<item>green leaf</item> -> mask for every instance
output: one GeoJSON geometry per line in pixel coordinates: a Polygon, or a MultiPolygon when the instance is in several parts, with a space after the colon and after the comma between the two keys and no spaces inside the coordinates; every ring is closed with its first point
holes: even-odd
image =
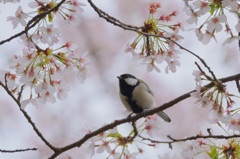
{"type": "Polygon", "coordinates": [[[212,146],[210,150],[212,151],[206,153],[210,156],[208,157],[211,157],[211,159],[218,159],[219,157],[218,152],[216,147],[212,146]]]}
{"type": "Polygon", "coordinates": [[[211,7],[210,13],[213,14],[216,8],[217,7],[213,4],[208,5],[211,7]]]}
{"type": "Polygon", "coordinates": [[[49,12],[48,17],[49,22],[52,22],[53,18],[52,14],[50,13],[49,12]]]}
{"type": "Polygon", "coordinates": [[[118,138],[122,136],[117,132],[115,133],[110,133],[106,136],[109,137],[111,137],[118,138]]]}

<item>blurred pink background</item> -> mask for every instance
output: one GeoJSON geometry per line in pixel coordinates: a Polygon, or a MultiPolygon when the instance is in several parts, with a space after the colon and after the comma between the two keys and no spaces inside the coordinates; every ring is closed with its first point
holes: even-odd
{"type": "MultiPolygon", "coordinates": [[[[59,21],[63,35],[65,41],[71,41],[79,47],[79,52],[88,52],[88,56],[90,60],[91,66],[87,80],[83,84],[79,81],[75,74],[69,74],[65,77],[66,83],[69,83],[70,90],[67,99],[51,104],[36,106],[31,105],[27,106],[26,110],[39,129],[48,140],[51,143],[56,146],[63,146],[78,140],[85,134],[87,130],[94,130],[106,123],[110,123],[116,119],[122,119],[128,114],[120,101],[118,94],[118,81],[117,76],[124,73],[129,73],[133,74],[147,82],[154,93],[158,104],[160,105],[194,89],[195,83],[192,75],[192,71],[197,69],[193,62],[198,60],[191,55],[181,50],[180,59],[181,66],[177,68],[177,72],[166,74],[164,70],[165,65],[160,65],[161,73],[154,72],[148,73],[146,70],[146,66],[132,61],[132,54],[123,52],[127,44],[133,40],[137,34],[114,26],[98,16],[85,0],[82,2],[88,6],[83,7],[84,11],[79,16],[74,24],[68,25],[59,21]]],[[[0,149],[16,149],[37,147],[38,151],[33,151],[9,154],[10,153],[0,153],[0,159],[18,159],[22,158],[27,159],[40,159],[49,157],[52,152],[40,139],[35,133],[30,125],[18,109],[18,107],[2,88],[0,88],[0,149]]],[[[182,10],[185,2],[176,0],[162,1],[156,1],[162,3],[161,12],[168,14],[175,10],[179,13],[175,21],[183,23],[185,31],[180,33],[184,38],[180,44],[196,53],[204,59],[215,73],[218,78],[224,77],[235,74],[239,72],[239,52],[237,43],[224,46],[222,44],[226,37],[224,33],[217,35],[218,44],[213,41],[206,45],[201,44],[197,39],[193,30],[197,26],[185,24],[185,20],[188,18],[182,10]]],[[[206,129],[212,127],[214,134],[223,134],[222,130],[213,125],[208,124],[208,111],[195,104],[194,99],[190,98],[164,111],[173,119],[171,123],[161,124],[161,129],[157,134],[155,139],[162,140],[167,140],[166,135],[170,134],[173,138],[181,138],[195,135],[201,131],[207,135],[206,129]]],[[[134,0],[130,1],[116,0],[117,1],[105,0],[99,1],[95,0],[94,3],[100,8],[116,18],[127,24],[138,26],[142,26],[144,21],[148,16],[148,4],[155,1],[143,0],[134,0]]],[[[0,18],[1,22],[0,37],[0,41],[24,29],[20,26],[12,31],[12,25],[6,21],[6,17],[14,14],[15,10],[21,4],[4,4],[0,3],[0,18]]],[[[180,158],[181,148],[185,143],[173,144],[173,150],[169,149],[167,145],[159,145],[155,150],[144,145],[144,152],[142,158],[180,158]]],[[[15,54],[21,54],[20,48],[22,47],[19,39],[0,46],[0,70],[4,70],[8,69],[8,61],[9,57],[15,54]]],[[[57,158],[64,159],[68,157],[86,159],[91,157],[85,152],[86,143],[80,148],[76,148],[66,152],[57,158]]],[[[106,158],[106,153],[94,155],[92,158],[97,159],[106,158]]],[[[21,1],[23,8],[27,8],[27,3],[30,1],[21,1]]],[[[130,129],[131,125],[126,123],[123,128],[130,129]]],[[[227,89],[236,92],[234,85],[227,89]]]]}

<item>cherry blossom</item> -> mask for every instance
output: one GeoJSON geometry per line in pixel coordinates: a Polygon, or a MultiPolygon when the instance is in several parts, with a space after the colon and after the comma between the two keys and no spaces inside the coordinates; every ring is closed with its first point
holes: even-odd
{"type": "Polygon", "coordinates": [[[238,113],[233,115],[227,115],[229,116],[220,118],[220,121],[226,125],[226,127],[227,125],[229,129],[236,131],[240,131],[240,114],[238,113]]]}
{"type": "Polygon", "coordinates": [[[20,5],[15,13],[15,17],[11,16],[7,17],[7,21],[11,21],[13,25],[13,28],[16,28],[17,27],[19,23],[23,26],[25,27],[26,25],[26,21],[25,21],[27,18],[28,17],[26,13],[24,13],[21,6],[20,5]]]}
{"type": "Polygon", "coordinates": [[[230,44],[234,41],[239,41],[240,39],[240,37],[238,36],[232,36],[228,38],[224,41],[223,45],[228,44],[230,44]]]}
{"type": "Polygon", "coordinates": [[[63,99],[67,98],[68,94],[67,93],[69,90],[69,88],[66,88],[66,85],[64,89],[63,87],[65,86],[60,86],[56,89],[59,89],[57,91],[57,95],[58,99],[62,100],[63,99]]]}
{"type": "Polygon", "coordinates": [[[199,41],[202,41],[204,37],[204,35],[200,29],[196,29],[195,32],[197,37],[199,41]]]}
{"type": "Polygon", "coordinates": [[[189,13],[191,14],[189,19],[187,21],[188,23],[193,24],[193,23],[197,24],[198,20],[199,15],[200,16],[199,12],[192,12],[194,13],[189,13]]]}
{"type": "Polygon", "coordinates": [[[155,65],[155,61],[157,61],[155,56],[149,56],[144,58],[143,57],[143,62],[147,64],[147,71],[150,72],[154,70],[157,70],[155,71],[160,72],[160,69],[155,65]]]}
{"type": "Polygon", "coordinates": [[[144,22],[144,26],[141,31],[146,33],[159,35],[161,37],[145,36],[140,34],[133,42],[129,44],[125,50],[125,52],[131,52],[134,61],[140,61],[147,66],[146,68],[148,72],[154,71],[160,72],[158,65],[165,61],[167,64],[165,71],[171,70],[172,72],[176,72],[176,66],[180,66],[180,62],[177,60],[179,52],[177,50],[175,44],[170,40],[179,41],[184,38],[179,34],[179,30],[183,28],[182,27],[181,23],[173,24],[172,25],[168,24],[163,24],[163,22],[171,22],[173,18],[177,15],[177,11],[174,11],[167,15],[163,14],[159,16],[161,17],[156,19],[153,15],[157,12],[161,5],[156,3],[151,4],[149,9],[150,13],[149,18],[144,22]],[[137,51],[141,49],[141,52],[137,51]]]}
{"type": "Polygon", "coordinates": [[[235,29],[238,31],[236,32],[240,32],[240,21],[238,21],[237,26],[236,24],[235,29]]]}
{"type": "Polygon", "coordinates": [[[202,151],[201,148],[202,144],[201,140],[197,140],[195,141],[187,141],[184,149],[183,149],[181,154],[184,159],[188,159],[197,158],[198,153],[202,151]]]}
{"type": "Polygon", "coordinates": [[[222,14],[218,17],[215,17],[211,18],[208,22],[207,29],[209,32],[213,32],[215,30],[216,32],[220,32],[222,29],[222,25],[219,23],[226,23],[227,19],[226,15],[222,14]]]}
{"type": "Polygon", "coordinates": [[[46,43],[51,44],[56,43],[60,40],[58,40],[59,32],[57,28],[54,28],[52,24],[49,25],[40,27],[38,30],[41,32],[41,36],[39,36],[42,43],[46,43]]]}
{"type": "Polygon", "coordinates": [[[6,75],[7,84],[9,89],[13,91],[14,91],[14,90],[16,86],[16,78],[17,78],[16,74],[13,74],[9,72],[7,72],[6,75]]]}
{"type": "MultiPolygon", "coordinates": [[[[225,26],[225,30],[230,36],[231,37],[237,37],[240,30],[239,23],[237,23],[235,27],[236,31],[237,32],[233,32],[233,26],[232,26],[228,23],[227,14],[233,14],[237,16],[238,18],[238,9],[239,5],[237,1],[235,0],[210,1],[204,0],[195,0],[191,3],[188,3],[189,5],[184,7],[186,12],[190,17],[188,20],[189,23],[193,23],[197,24],[198,19],[203,19],[203,21],[201,25],[196,29],[196,35],[199,41],[200,41],[204,44],[208,44],[213,38],[216,42],[218,38],[214,35],[222,31],[225,26]],[[208,18],[203,17],[202,15],[206,15],[204,14],[208,15],[208,18]],[[202,32],[203,30],[206,31],[204,35],[202,32]],[[189,6],[191,7],[191,9],[189,9],[189,6]]],[[[229,38],[226,42],[222,43],[224,44],[232,42],[234,38],[229,38]]]]}
{"type": "Polygon", "coordinates": [[[201,78],[202,72],[197,70],[194,70],[192,74],[195,78],[196,83],[197,85],[201,85],[202,83],[201,78]]]}
{"type": "Polygon", "coordinates": [[[233,10],[237,10],[238,8],[238,2],[235,0],[223,0],[222,2],[222,6],[225,7],[229,7],[233,10]]]}
{"type": "Polygon", "coordinates": [[[87,147],[86,150],[88,153],[89,155],[90,153],[91,158],[95,153],[95,142],[92,140],[90,140],[90,142],[87,147]]]}
{"type": "Polygon", "coordinates": [[[215,32],[212,32],[206,31],[204,35],[203,33],[203,36],[202,43],[206,45],[212,40],[210,39],[215,39],[213,40],[217,41],[215,36],[214,33],[215,32]]]}
{"type": "Polygon", "coordinates": [[[151,137],[153,137],[154,132],[158,132],[156,131],[159,130],[161,127],[161,121],[159,120],[158,119],[156,115],[152,115],[154,116],[148,116],[146,121],[145,128],[147,134],[151,137]]]}
{"type": "Polygon", "coordinates": [[[101,153],[105,151],[107,151],[110,155],[112,152],[112,151],[109,145],[109,141],[102,141],[102,144],[98,147],[96,151],[98,152],[96,153],[101,153]]]}
{"type": "Polygon", "coordinates": [[[211,8],[208,4],[207,2],[199,0],[197,0],[193,2],[193,4],[195,8],[195,9],[199,9],[199,14],[203,15],[204,14],[210,11],[211,9],[211,8]]]}
{"type": "Polygon", "coordinates": [[[175,71],[176,73],[176,66],[180,66],[180,62],[177,60],[171,60],[167,61],[168,64],[165,69],[165,71],[167,74],[169,70],[174,73],[175,71]]]}
{"type": "Polygon", "coordinates": [[[22,100],[21,103],[21,108],[24,109],[25,109],[27,105],[32,104],[30,105],[35,105],[35,106],[39,105],[39,102],[37,98],[33,99],[31,97],[28,99],[22,100]]]}
{"type": "Polygon", "coordinates": [[[87,6],[85,4],[80,2],[77,0],[70,0],[66,2],[70,3],[73,7],[73,9],[81,11],[82,11],[84,10],[80,7],[85,6],[87,6]]]}

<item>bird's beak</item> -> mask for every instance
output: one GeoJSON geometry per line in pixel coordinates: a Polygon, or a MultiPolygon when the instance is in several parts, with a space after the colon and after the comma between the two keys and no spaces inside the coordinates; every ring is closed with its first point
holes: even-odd
{"type": "Polygon", "coordinates": [[[117,77],[119,80],[123,78],[119,77],[121,76],[117,76],[117,77]]]}

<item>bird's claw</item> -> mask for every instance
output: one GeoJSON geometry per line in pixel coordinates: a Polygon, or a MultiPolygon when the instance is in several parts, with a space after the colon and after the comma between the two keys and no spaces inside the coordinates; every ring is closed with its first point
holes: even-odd
{"type": "Polygon", "coordinates": [[[131,115],[134,113],[132,113],[128,115],[127,120],[129,122],[131,122],[131,115]]]}

